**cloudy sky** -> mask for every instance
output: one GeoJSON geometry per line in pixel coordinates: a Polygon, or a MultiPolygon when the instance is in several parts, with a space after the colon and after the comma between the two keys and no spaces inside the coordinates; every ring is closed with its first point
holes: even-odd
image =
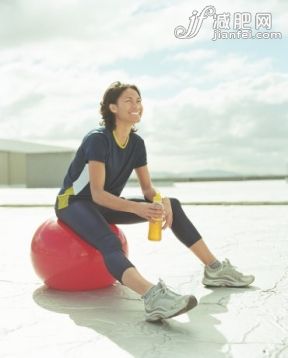
{"type": "MultiPolygon", "coordinates": [[[[145,139],[151,171],[180,172],[191,173],[206,170],[219,170],[248,174],[279,174],[287,172],[288,162],[288,64],[287,23],[288,3],[284,0],[265,0],[261,2],[254,0],[218,0],[213,2],[184,0],[80,0],[0,0],[0,137],[47,142],[75,147],[90,129],[97,127],[100,119],[99,103],[107,85],[117,80],[137,84],[142,92],[144,112],[138,133],[145,139]],[[208,5],[214,5],[217,14],[230,14],[230,31],[234,31],[233,24],[235,13],[251,13],[251,30],[255,33],[255,13],[272,13],[272,29],[260,29],[268,33],[281,31],[282,39],[220,39],[212,41],[215,26],[221,26],[210,15],[204,20],[198,34],[193,37],[181,39],[175,37],[174,30],[180,25],[187,29],[193,10],[200,12],[208,5]]],[[[239,17],[245,21],[244,14],[239,17]]]]}

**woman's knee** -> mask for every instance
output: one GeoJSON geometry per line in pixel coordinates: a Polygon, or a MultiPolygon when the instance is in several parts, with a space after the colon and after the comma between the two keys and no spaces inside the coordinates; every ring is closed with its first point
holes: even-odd
{"type": "Polygon", "coordinates": [[[170,200],[171,205],[173,213],[176,211],[177,211],[177,209],[181,208],[181,204],[179,200],[180,199],[174,198],[169,198],[170,200]]]}

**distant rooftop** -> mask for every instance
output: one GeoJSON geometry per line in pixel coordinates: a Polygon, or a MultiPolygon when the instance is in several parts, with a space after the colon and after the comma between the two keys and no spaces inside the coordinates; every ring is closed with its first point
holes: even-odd
{"type": "Polygon", "coordinates": [[[16,140],[4,139],[0,139],[0,151],[10,152],[25,153],[47,153],[68,152],[75,152],[72,148],[43,144],[25,141],[16,140]]]}

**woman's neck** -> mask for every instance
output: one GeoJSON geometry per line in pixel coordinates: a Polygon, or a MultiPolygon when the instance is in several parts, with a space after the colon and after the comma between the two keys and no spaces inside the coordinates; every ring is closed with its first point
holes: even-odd
{"type": "Polygon", "coordinates": [[[132,126],[121,126],[117,125],[113,132],[116,136],[118,140],[122,144],[124,144],[127,140],[131,131],[132,126]]]}

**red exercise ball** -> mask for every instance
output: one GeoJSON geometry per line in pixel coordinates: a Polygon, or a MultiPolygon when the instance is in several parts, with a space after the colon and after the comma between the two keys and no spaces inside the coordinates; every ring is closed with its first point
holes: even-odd
{"type": "MultiPolygon", "coordinates": [[[[33,266],[35,271],[48,287],[60,290],[71,291],[83,291],[106,287],[112,285],[116,280],[108,271],[105,265],[102,254],[92,246],[87,243],[66,225],[59,220],[47,219],[36,231],[33,237],[31,245],[31,257],[33,266]]],[[[115,225],[110,225],[110,227],[120,240],[125,255],[128,256],[128,246],[126,238],[122,231],[115,225]]]]}

